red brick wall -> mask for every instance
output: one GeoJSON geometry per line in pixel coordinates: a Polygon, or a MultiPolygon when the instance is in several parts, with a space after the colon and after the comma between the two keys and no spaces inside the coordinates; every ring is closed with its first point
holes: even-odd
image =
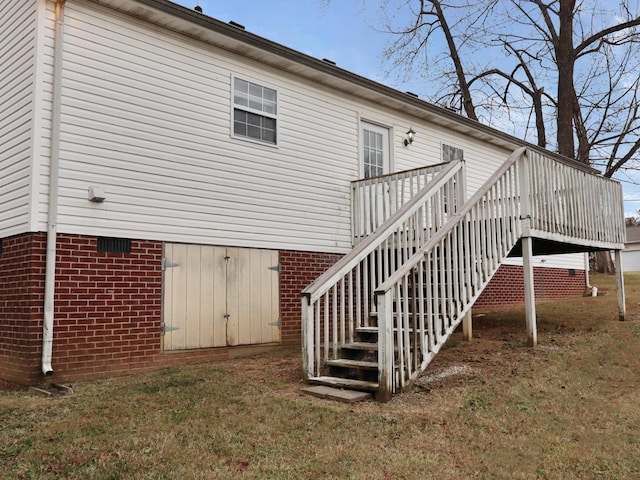
{"type": "MultiPolygon", "coordinates": [[[[497,307],[507,305],[520,304],[524,302],[524,285],[523,270],[521,266],[501,265],[496,273],[475,303],[474,307],[481,308],[497,307]]],[[[534,284],[536,301],[582,296],[585,290],[585,270],[575,270],[573,277],[568,269],[539,267],[534,267],[534,284]]]]}
{"type": "MultiPolygon", "coordinates": [[[[53,362],[54,373],[51,381],[80,380],[154,369],[167,366],[227,358],[235,353],[226,348],[208,349],[163,354],[162,349],[161,309],[162,275],[162,241],[132,240],[131,254],[98,253],[96,237],[59,234],[56,281],[53,362]]],[[[46,234],[32,233],[4,239],[0,262],[0,378],[21,383],[37,383],[43,380],[40,370],[45,264],[46,234]]],[[[281,343],[285,345],[298,345],[301,338],[301,291],[339,259],[342,255],[294,251],[280,251],[281,273],[280,277],[281,343]]],[[[482,308],[518,303],[524,300],[522,268],[502,265],[475,305],[482,308]]],[[[554,269],[535,267],[536,300],[541,300],[582,295],[584,288],[584,272],[578,269],[572,277],[567,269],[554,269]]]]}
{"type": "Polygon", "coordinates": [[[97,253],[97,238],[75,235],[58,235],[58,248],[55,299],[55,313],[53,359],[54,378],[86,378],[100,376],[107,372],[119,373],[147,369],[153,365],[155,358],[161,351],[162,242],[154,241],[131,240],[131,253],[97,253]]]}
{"type": "Polygon", "coordinates": [[[39,378],[39,364],[41,352],[44,281],[46,241],[46,234],[26,234],[3,239],[3,253],[0,253],[0,378],[20,383],[32,383],[39,378]]]}
{"type": "Polygon", "coordinates": [[[295,251],[280,251],[280,258],[281,272],[280,277],[281,339],[283,345],[301,344],[301,291],[338,260],[343,255],[295,251]]]}

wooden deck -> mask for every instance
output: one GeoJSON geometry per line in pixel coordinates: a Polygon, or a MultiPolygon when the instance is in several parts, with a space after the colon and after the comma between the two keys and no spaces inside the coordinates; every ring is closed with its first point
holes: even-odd
{"type": "MultiPolygon", "coordinates": [[[[536,152],[523,148],[515,151],[486,183],[465,202],[464,163],[458,162],[387,176],[353,185],[354,249],[303,291],[302,306],[303,330],[303,366],[309,382],[356,389],[375,390],[377,400],[388,401],[393,393],[409,386],[425,368],[463,319],[506,257],[515,249],[523,255],[528,335],[531,346],[536,344],[532,257],[534,244],[573,251],[615,250],[618,264],[625,237],[621,186],[617,182],[577,169],[536,152]],[[346,378],[327,376],[324,372],[344,366],[346,378]],[[378,375],[373,382],[370,371],[375,368],[378,375]],[[384,191],[391,193],[387,200],[381,196],[384,191]]],[[[624,317],[622,276],[619,271],[619,316],[624,317]]]]}

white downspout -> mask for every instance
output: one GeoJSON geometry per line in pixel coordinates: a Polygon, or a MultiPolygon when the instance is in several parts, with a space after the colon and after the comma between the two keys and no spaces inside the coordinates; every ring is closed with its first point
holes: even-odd
{"type": "Polygon", "coordinates": [[[64,18],[64,8],[65,0],[56,0],[55,11],[55,27],[53,60],[51,141],[49,174],[48,213],[46,255],[43,328],[42,371],[45,376],[53,374],[52,361],[54,310],[55,278],[57,246],[56,248],[59,175],[60,143],[61,100],[62,88],[62,69],[64,18]]]}
{"type": "Polygon", "coordinates": [[[596,297],[598,291],[597,287],[590,285],[590,278],[589,273],[590,271],[589,254],[587,251],[584,255],[585,269],[585,281],[586,285],[585,286],[587,290],[591,289],[591,296],[596,297]]]}

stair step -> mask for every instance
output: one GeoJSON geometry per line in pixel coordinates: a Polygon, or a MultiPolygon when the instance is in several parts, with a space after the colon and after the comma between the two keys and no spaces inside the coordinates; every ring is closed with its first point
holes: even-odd
{"type": "Polygon", "coordinates": [[[378,327],[376,326],[367,326],[365,327],[357,327],[356,330],[357,333],[373,334],[377,334],[378,332],[378,327]]]}
{"type": "Polygon", "coordinates": [[[344,359],[337,359],[335,360],[328,360],[325,365],[336,367],[354,368],[366,370],[378,370],[378,363],[369,361],[358,360],[344,359]]]}
{"type": "Polygon", "coordinates": [[[377,352],[378,347],[378,343],[364,342],[350,342],[352,343],[347,343],[342,346],[343,349],[362,350],[370,351],[371,350],[376,350],[377,352]]]}
{"type": "Polygon", "coordinates": [[[307,382],[314,384],[325,385],[342,388],[346,388],[356,390],[373,391],[377,391],[379,386],[378,382],[372,382],[360,380],[347,379],[343,378],[326,376],[320,376],[318,377],[310,377],[307,382]]]}
{"type": "Polygon", "coordinates": [[[371,398],[371,393],[367,392],[346,389],[331,387],[324,385],[313,385],[315,386],[306,387],[302,389],[303,392],[320,398],[338,401],[345,403],[353,403],[364,400],[367,400],[371,398]]]}

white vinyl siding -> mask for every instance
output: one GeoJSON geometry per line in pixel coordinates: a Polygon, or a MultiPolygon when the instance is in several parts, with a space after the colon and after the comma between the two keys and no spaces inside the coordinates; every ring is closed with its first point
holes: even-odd
{"type": "Polygon", "coordinates": [[[0,89],[0,238],[27,231],[29,226],[30,199],[32,176],[31,171],[34,87],[36,42],[37,4],[35,0],[28,1],[0,0],[0,89]]]}
{"type": "MultiPolygon", "coordinates": [[[[66,3],[58,232],[148,239],[195,244],[344,253],[350,251],[350,182],[362,177],[360,129],[363,118],[388,127],[390,156],[395,171],[442,162],[442,143],[463,148],[467,169],[467,197],[483,184],[511,152],[450,128],[431,123],[304,79],[219,48],[146,23],[96,3],[77,0],[66,3]],[[233,83],[235,76],[277,90],[277,148],[267,144],[230,139],[233,83]],[[88,186],[104,187],[106,201],[100,205],[87,201],[88,186]],[[403,147],[402,136],[410,124],[416,132],[416,141],[408,148],[403,147]]],[[[40,196],[40,230],[46,229],[46,195],[40,196]]]]}
{"type": "MultiPolygon", "coordinates": [[[[533,266],[537,267],[564,268],[564,269],[581,270],[585,270],[584,253],[574,253],[570,254],[540,255],[533,257],[533,266]]],[[[522,257],[514,257],[512,258],[507,258],[502,262],[507,265],[515,265],[522,266],[522,257]]]]}
{"type": "Polygon", "coordinates": [[[640,245],[634,244],[627,244],[621,254],[622,268],[623,272],[636,272],[640,271],[640,250],[637,249],[640,245]]]}
{"type": "Polygon", "coordinates": [[[60,186],[59,231],[79,233],[99,232],[104,235],[226,245],[300,249],[316,251],[347,251],[350,247],[349,181],[357,178],[357,125],[354,111],[340,106],[337,98],[307,99],[307,87],[274,72],[265,72],[245,60],[167,32],[161,32],[100,6],[69,2],[66,11],[60,186]],[[279,89],[280,149],[274,149],[251,142],[229,142],[231,70],[244,78],[262,78],[279,89]],[[105,188],[106,202],[98,205],[87,202],[87,188],[93,185],[105,188]],[[308,123],[309,109],[317,106],[323,106],[314,113],[313,126],[308,123]],[[333,141],[325,146],[327,136],[333,141]]]}

